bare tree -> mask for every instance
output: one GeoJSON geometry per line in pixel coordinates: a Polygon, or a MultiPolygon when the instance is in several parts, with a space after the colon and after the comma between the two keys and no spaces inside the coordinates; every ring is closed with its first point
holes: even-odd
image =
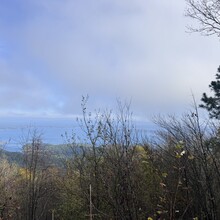
{"type": "MultiPolygon", "coordinates": [[[[150,160],[150,153],[146,147],[140,143],[138,133],[132,120],[132,114],[130,110],[130,104],[126,103],[118,102],[118,111],[114,112],[110,110],[98,111],[94,114],[87,111],[87,99],[83,98],[82,103],[83,117],[79,122],[84,132],[87,139],[87,144],[80,146],[74,143],[70,145],[73,156],[66,162],[67,174],[66,181],[63,182],[64,186],[63,188],[68,190],[65,196],[68,201],[70,196],[72,197],[74,213],[71,218],[79,212],[84,213],[79,208],[84,206],[83,210],[86,210],[86,217],[89,213],[89,204],[92,204],[92,213],[93,219],[137,220],[142,219],[154,214],[157,200],[154,199],[157,194],[159,186],[159,180],[157,177],[157,172],[154,170],[150,160]],[[89,194],[89,186],[92,185],[92,195],[89,194]],[[80,205],[75,202],[80,196],[80,205]],[[79,188],[75,189],[78,184],[79,188]]],[[[77,220],[83,218],[77,216],[77,220]]]]}
{"type": "Polygon", "coordinates": [[[199,27],[189,27],[189,30],[193,32],[199,32],[202,34],[207,36],[212,35],[216,35],[220,38],[220,0],[186,0],[188,6],[186,10],[186,16],[187,16],[199,22],[199,27]]]}
{"type": "Polygon", "coordinates": [[[47,216],[47,212],[51,209],[51,201],[54,196],[56,190],[55,189],[53,181],[54,177],[54,170],[51,164],[50,158],[51,152],[48,152],[42,140],[41,134],[36,130],[31,131],[26,143],[23,147],[24,163],[24,167],[23,192],[24,201],[23,202],[23,219],[34,220],[45,219],[45,216],[47,216]]]}
{"type": "Polygon", "coordinates": [[[217,186],[220,182],[219,167],[220,163],[215,147],[218,143],[216,134],[212,133],[213,127],[209,122],[202,123],[200,120],[198,111],[195,104],[195,109],[179,118],[174,116],[164,117],[160,117],[157,119],[157,123],[162,129],[159,133],[160,140],[158,145],[161,150],[159,152],[163,161],[162,163],[162,171],[165,167],[165,171],[169,174],[165,181],[165,185],[166,199],[172,201],[165,204],[166,208],[171,207],[169,214],[169,219],[176,219],[177,214],[187,219],[194,216],[198,216],[201,219],[219,219],[219,190],[217,186]],[[174,212],[178,209],[178,213],[174,212]]]}

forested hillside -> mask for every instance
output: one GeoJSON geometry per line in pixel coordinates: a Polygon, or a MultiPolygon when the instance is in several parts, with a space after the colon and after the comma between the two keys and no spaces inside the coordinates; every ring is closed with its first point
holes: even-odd
{"type": "Polygon", "coordinates": [[[42,220],[48,219],[124,219],[220,219],[220,196],[219,185],[220,177],[219,168],[220,164],[219,149],[219,133],[217,127],[208,122],[201,122],[196,108],[180,117],[170,116],[156,117],[155,122],[161,127],[150,140],[137,131],[133,122],[129,106],[120,104],[118,112],[114,114],[110,111],[98,112],[94,115],[88,112],[85,105],[83,111],[83,119],[79,120],[79,124],[87,136],[83,144],[77,143],[74,135],[67,139],[66,144],[54,147],[43,144],[43,139],[34,131],[29,142],[23,146],[23,153],[15,153],[1,152],[0,172],[1,176],[0,183],[0,213],[1,219],[25,220],[36,219],[42,220]]]}

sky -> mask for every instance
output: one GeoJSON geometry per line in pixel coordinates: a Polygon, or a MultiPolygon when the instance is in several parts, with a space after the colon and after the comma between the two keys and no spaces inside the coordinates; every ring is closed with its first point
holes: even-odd
{"type": "Polygon", "coordinates": [[[188,33],[186,26],[191,25],[197,26],[196,22],[184,16],[186,5],[184,0],[95,0],[15,0],[11,1],[5,0],[0,0],[0,116],[33,116],[56,117],[67,117],[81,114],[81,102],[82,96],[89,95],[89,109],[106,108],[111,108],[117,99],[130,100],[135,113],[143,117],[158,113],[181,111],[188,107],[192,100],[192,91],[198,103],[203,93],[209,91],[208,84],[213,80],[219,65],[220,49],[219,39],[215,36],[205,37],[197,33],[188,33]]]}

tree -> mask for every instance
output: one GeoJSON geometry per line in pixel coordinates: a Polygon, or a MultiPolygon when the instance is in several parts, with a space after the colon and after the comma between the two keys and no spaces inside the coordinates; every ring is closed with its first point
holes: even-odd
{"type": "Polygon", "coordinates": [[[187,16],[194,19],[199,22],[199,27],[197,28],[193,27],[189,27],[190,30],[194,32],[199,32],[202,34],[207,36],[212,35],[216,35],[220,38],[220,0],[186,0],[188,7],[186,11],[186,16],[187,16]]]}
{"type": "Polygon", "coordinates": [[[15,164],[11,164],[3,157],[1,157],[0,160],[0,219],[6,219],[10,220],[12,219],[17,220],[18,218],[16,217],[18,214],[20,208],[18,194],[18,183],[17,179],[19,178],[18,169],[18,168],[15,164]]]}
{"type": "Polygon", "coordinates": [[[162,129],[157,133],[159,134],[157,147],[159,156],[157,161],[158,165],[158,170],[165,174],[163,183],[164,193],[163,199],[160,204],[164,210],[168,210],[166,219],[219,219],[220,215],[219,197],[220,193],[218,185],[220,182],[220,163],[218,151],[219,145],[219,135],[215,126],[207,122],[203,123],[200,122],[198,111],[195,103],[195,109],[184,115],[180,118],[174,116],[162,117],[157,118],[155,121],[162,129]]]}
{"type": "Polygon", "coordinates": [[[212,97],[213,96],[208,97],[206,93],[203,93],[203,95],[202,99],[201,99],[204,104],[201,104],[200,107],[204,108],[208,111],[211,118],[214,118],[219,119],[220,115],[220,65],[217,71],[218,73],[216,75],[216,81],[212,81],[209,86],[212,92],[214,92],[214,96],[212,97]]]}
{"type": "MultiPolygon", "coordinates": [[[[208,36],[212,35],[216,35],[220,38],[220,0],[186,0],[188,6],[186,12],[186,16],[187,16],[198,21],[200,26],[197,28],[193,27],[189,27],[189,29],[193,32],[199,32],[204,35],[208,36]]],[[[218,119],[220,114],[220,67],[219,65],[218,72],[216,75],[216,81],[212,81],[210,85],[209,86],[214,93],[214,97],[210,96],[209,98],[206,93],[203,93],[202,102],[205,104],[201,104],[200,107],[204,108],[208,111],[211,118],[215,118],[218,119]]]]}
{"type": "Polygon", "coordinates": [[[27,138],[27,143],[23,147],[24,162],[23,175],[23,179],[21,182],[22,186],[23,204],[22,211],[23,217],[22,219],[32,220],[36,220],[45,219],[48,214],[54,207],[54,202],[52,202],[56,196],[56,189],[54,181],[56,171],[53,167],[51,163],[51,153],[45,148],[45,144],[43,144],[41,134],[39,134],[37,130],[33,130],[33,134],[30,130],[30,137],[27,138]]]}
{"type": "Polygon", "coordinates": [[[91,213],[94,219],[137,220],[146,218],[155,214],[157,210],[158,195],[160,190],[160,180],[157,172],[154,168],[151,162],[151,153],[145,145],[141,143],[138,133],[132,121],[132,115],[129,104],[118,102],[118,110],[115,114],[111,111],[99,111],[94,114],[87,111],[87,99],[83,98],[82,103],[83,117],[79,122],[85,134],[86,139],[86,143],[80,146],[76,143],[68,144],[73,154],[66,161],[66,175],[63,182],[64,198],[62,209],[65,219],[85,219],[91,213]],[[91,199],[90,197],[90,185],[92,189],[91,199]],[[92,214],[89,209],[92,204],[92,214]]]}

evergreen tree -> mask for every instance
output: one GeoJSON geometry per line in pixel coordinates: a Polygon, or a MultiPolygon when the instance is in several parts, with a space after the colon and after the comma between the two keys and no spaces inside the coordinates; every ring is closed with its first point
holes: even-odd
{"type": "Polygon", "coordinates": [[[219,119],[220,117],[220,65],[217,71],[216,78],[216,80],[211,82],[209,86],[211,90],[212,91],[214,92],[214,96],[210,96],[210,97],[205,93],[203,93],[203,95],[202,99],[201,99],[204,104],[201,104],[200,107],[204,108],[209,112],[209,116],[212,118],[214,118],[219,119]]]}

